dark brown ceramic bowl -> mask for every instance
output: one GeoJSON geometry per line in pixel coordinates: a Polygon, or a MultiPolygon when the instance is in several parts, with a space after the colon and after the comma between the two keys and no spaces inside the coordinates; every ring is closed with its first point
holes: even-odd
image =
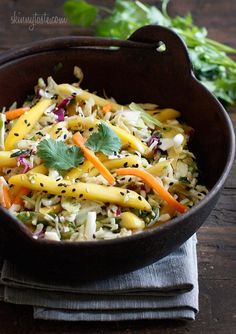
{"type": "Polygon", "coordinates": [[[0,209],[2,246],[5,256],[18,263],[43,273],[54,272],[57,277],[94,278],[130,271],[152,263],[165,256],[193,235],[203,223],[215,205],[232,164],[234,155],[234,133],[230,119],[223,107],[194,77],[186,48],[181,39],[173,32],[165,28],[157,26],[147,26],[134,33],[128,41],[123,41],[86,37],[66,37],[41,41],[7,52],[0,57],[0,107],[9,105],[14,101],[21,103],[32,90],[39,77],[53,76],[57,82],[72,82],[74,79],[72,75],[74,65],[80,66],[85,74],[83,86],[101,94],[105,90],[108,96],[113,96],[119,103],[142,102],[156,103],[162,107],[172,107],[180,110],[185,121],[196,130],[192,148],[196,155],[202,171],[203,181],[210,191],[204,199],[188,212],[155,229],[146,231],[132,236],[114,240],[89,242],[57,242],[33,239],[27,230],[5,210],[0,209]],[[160,53],[157,49],[160,41],[165,43],[166,51],[160,53]],[[64,66],[56,72],[58,62],[64,66]]]}

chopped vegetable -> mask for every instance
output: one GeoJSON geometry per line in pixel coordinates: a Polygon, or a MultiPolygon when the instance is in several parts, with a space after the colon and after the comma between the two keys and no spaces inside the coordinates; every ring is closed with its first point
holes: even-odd
{"type": "Polygon", "coordinates": [[[163,199],[170,205],[174,207],[175,209],[181,213],[183,213],[187,211],[187,207],[186,207],[177,201],[175,199],[169,192],[165,190],[165,189],[151,174],[146,171],[136,168],[121,168],[116,170],[117,175],[131,175],[139,177],[158,193],[161,197],[163,199]]]}
{"type": "Polygon", "coordinates": [[[129,212],[125,212],[121,213],[121,214],[119,218],[120,220],[120,226],[128,229],[135,230],[142,230],[145,228],[145,224],[144,221],[137,216],[133,213],[129,212]]]}
{"type": "Polygon", "coordinates": [[[30,189],[23,187],[22,186],[19,190],[19,191],[13,200],[13,204],[16,204],[22,206],[23,204],[22,198],[23,196],[27,196],[31,191],[30,189]]]}
{"type": "Polygon", "coordinates": [[[203,199],[207,192],[206,188],[198,183],[199,172],[194,154],[188,148],[188,142],[194,130],[177,119],[180,115],[174,108],[158,109],[158,103],[131,103],[125,106],[120,105],[112,99],[102,98],[79,88],[83,76],[82,69],[75,67],[76,84],[72,85],[66,84],[58,85],[50,76],[46,82],[40,77],[30,104],[36,105],[15,120],[7,123],[3,108],[0,120],[0,194],[0,205],[8,209],[11,214],[22,221],[32,234],[33,239],[48,239],[56,241],[64,240],[75,242],[90,240],[111,239],[132,235],[146,228],[156,228],[174,218],[178,212],[184,212],[203,199]]]}
{"type": "Polygon", "coordinates": [[[1,175],[0,180],[0,203],[4,208],[9,209],[11,206],[11,198],[8,185],[7,184],[4,178],[1,175]]]}
{"type": "Polygon", "coordinates": [[[5,111],[6,120],[13,120],[18,118],[22,115],[27,111],[29,111],[30,108],[28,107],[23,107],[21,108],[10,110],[6,112],[5,111]]]}
{"type": "Polygon", "coordinates": [[[96,156],[91,150],[86,147],[84,143],[84,139],[78,131],[77,133],[73,135],[73,141],[76,145],[80,147],[83,152],[85,157],[90,161],[93,163],[93,164],[100,172],[108,182],[108,183],[112,185],[115,183],[115,179],[114,178],[109,171],[96,156]]]}

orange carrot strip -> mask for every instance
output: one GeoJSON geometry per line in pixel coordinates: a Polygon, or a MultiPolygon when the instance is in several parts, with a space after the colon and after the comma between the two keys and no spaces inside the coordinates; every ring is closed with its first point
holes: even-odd
{"type": "Polygon", "coordinates": [[[107,104],[102,107],[102,111],[106,113],[111,111],[112,107],[112,105],[113,104],[109,103],[107,104]]]}
{"type": "Polygon", "coordinates": [[[150,173],[141,169],[135,168],[121,168],[116,170],[117,175],[131,175],[136,176],[140,178],[158,193],[169,205],[175,208],[178,212],[183,213],[187,211],[187,207],[177,201],[150,173]]]}
{"type": "Polygon", "coordinates": [[[11,202],[11,198],[9,190],[9,188],[5,186],[3,186],[3,191],[5,202],[5,206],[8,210],[10,208],[12,204],[11,202]]]}
{"type": "Polygon", "coordinates": [[[10,110],[6,112],[5,113],[6,119],[9,120],[13,120],[20,117],[22,115],[31,108],[27,107],[23,107],[21,108],[10,110]]]}
{"type": "Polygon", "coordinates": [[[10,208],[12,204],[11,202],[11,198],[8,185],[4,183],[6,182],[3,180],[3,177],[1,177],[2,179],[0,179],[0,183],[2,190],[0,198],[0,203],[3,207],[8,209],[10,208]]]}
{"type": "Polygon", "coordinates": [[[31,191],[30,189],[23,187],[22,187],[17,194],[13,200],[13,204],[16,204],[21,206],[23,205],[22,196],[27,196],[31,191]]]}
{"type": "Polygon", "coordinates": [[[82,149],[84,156],[90,161],[91,161],[95,168],[97,168],[110,185],[112,185],[115,183],[115,179],[109,171],[102,163],[98,158],[91,150],[86,147],[84,143],[84,139],[80,133],[78,132],[74,134],[72,138],[73,142],[82,149]]]}

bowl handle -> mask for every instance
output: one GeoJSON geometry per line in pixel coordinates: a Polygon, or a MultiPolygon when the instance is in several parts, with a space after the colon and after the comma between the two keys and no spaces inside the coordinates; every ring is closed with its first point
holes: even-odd
{"type": "MultiPolygon", "coordinates": [[[[156,50],[159,54],[162,53],[168,65],[172,68],[177,68],[179,72],[183,75],[193,75],[192,65],[186,45],[182,38],[178,35],[172,30],[168,28],[162,26],[154,25],[147,25],[137,30],[130,36],[129,41],[137,42],[142,43],[148,43],[151,45],[158,42],[158,47],[156,47],[156,50]],[[164,46],[164,51],[160,46],[162,43],[164,46]]],[[[164,62],[162,65],[164,66],[164,62]]]]}
{"type": "Polygon", "coordinates": [[[178,66],[179,70],[183,73],[189,74],[191,71],[191,64],[186,46],[180,37],[176,33],[169,29],[158,25],[149,25],[141,28],[134,32],[128,40],[122,40],[107,38],[84,36],[68,36],[48,39],[35,42],[11,49],[1,54],[0,55],[0,66],[15,59],[33,54],[52,50],[56,50],[79,47],[103,47],[108,48],[112,46],[122,48],[142,49],[153,50],[159,54],[158,49],[161,40],[165,44],[166,50],[162,53],[169,57],[164,57],[174,65],[178,66]]]}

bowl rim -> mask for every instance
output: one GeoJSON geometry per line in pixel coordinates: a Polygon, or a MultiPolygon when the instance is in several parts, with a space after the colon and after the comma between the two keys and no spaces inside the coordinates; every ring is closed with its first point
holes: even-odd
{"type": "MultiPolygon", "coordinates": [[[[51,240],[39,239],[34,239],[29,230],[24,226],[4,208],[0,207],[0,211],[5,212],[16,224],[19,232],[23,233],[30,243],[37,245],[45,245],[70,248],[99,247],[109,246],[115,244],[125,243],[131,241],[144,239],[148,236],[157,234],[161,231],[167,230],[180,223],[183,219],[187,219],[195,214],[217,195],[220,190],[223,186],[233,165],[235,152],[235,136],[232,122],[226,110],[213,94],[208,91],[196,78],[193,72],[189,58],[187,48],[181,37],[171,30],[160,26],[154,26],[172,33],[181,41],[186,55],[186,61],[189,62],[189,79],[196,85],[200,85],[203,90],[207,93],[209,98],[215,103],[223,117],[229,136],[229,147],[224,169],[215,184],[206,196],[199,202],[186,212],[155,228],[151,228],[131,235],[113,239],[103,240],[95,240],[83,242],[61,240],[60,242],[51,240]]],[[[159,43],[148,43],[129,40],[116,40],[108,38],[81,36],[64,36],[62,37],[51,38],[27,44],[23,46],[9,50],[0,55],[0,71],[2,66],[6,65],[12,61],[16,61],[27,56],[38,54],[47,51],[51,51],[61,49],[65,50],[69,48],[83,48],[89,45],[94,48],[98,46],[104,48],[112,46],[138,48],[151,48],[159,46],[159,43]],[[50,45],[53,41],[54,46],[50,45]]]]}

